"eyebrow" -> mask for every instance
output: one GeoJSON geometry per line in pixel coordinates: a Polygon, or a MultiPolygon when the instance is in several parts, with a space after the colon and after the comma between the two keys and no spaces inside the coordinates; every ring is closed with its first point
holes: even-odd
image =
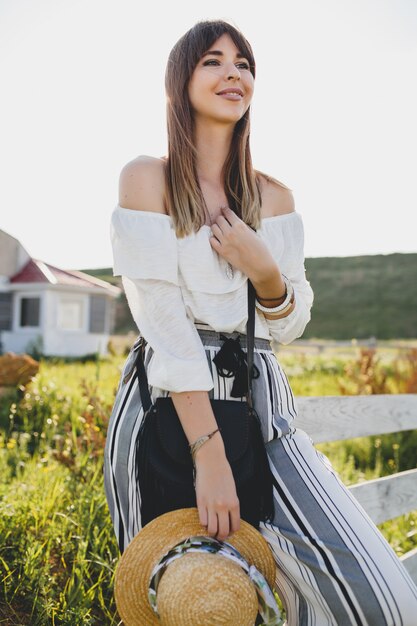
{"type": "MultiPolygon", "coordinates": [[[[202,58],[208,55],[221,56],[223,56],[223,52],[219,50],[212,50],[205,52],[202,56],[202,58]]],[[[242,58],[246,59],[246,58],[240,51],[236,54],[236,58],[242,58]]]]}

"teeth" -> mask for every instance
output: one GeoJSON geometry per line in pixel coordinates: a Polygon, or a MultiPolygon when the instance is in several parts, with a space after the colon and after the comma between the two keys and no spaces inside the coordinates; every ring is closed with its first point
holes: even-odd
{"type": "Polygon", "coordinates": [[[241,94],[237,92],[226,92],[223,94],[221,95],[236,95],[241,96],[241,94]]]}

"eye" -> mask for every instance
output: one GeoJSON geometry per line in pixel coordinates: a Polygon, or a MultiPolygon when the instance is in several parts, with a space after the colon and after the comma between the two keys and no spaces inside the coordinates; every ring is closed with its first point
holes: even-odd
{"type": "MultiPolygon", "coordinates": [[[[214,59],[210,59],[212,60],[208,60],[203,63],[203,66],[208,66],[214,64],[215,66],[219,66],[220,65],[219,61],[218,61],[214,59]]],[[[242,69],[249,70],[250,68],[249,64],[246,62],[240,62],[236,64],[236,65],[242,69]]]]}

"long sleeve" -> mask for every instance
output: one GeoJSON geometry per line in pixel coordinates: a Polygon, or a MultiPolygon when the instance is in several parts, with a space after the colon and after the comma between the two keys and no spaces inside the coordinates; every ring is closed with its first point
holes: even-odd
{"type": "Polygon", "coordinates": [[[150,385],[163,389],[175,392],[212,389],[213,381],[204,348],[193,322],[187,317],[186,310],[178,280],[177,240],[169,217],[165,215],[132,211],[118,206],[113,212],[111,223],[111,238],[114,261],[113,275],[121,275],[127,299],[133,318],[140,332],[152,348],[154,352],[147,371],[150,385]]]}
{"type": "Polygon", "coordinates": [[[280,240],[275,241],[275,246],[272,233],[269,238],[272,253],[277,262],[281,272],[287,276],[293,284],[295,295],[295,309],[286,317],[274,320],[265,319],[272,338],[280,344],[287,345],[297,338],[301,337],[311,317],[311,310],[314,299],[314,294],[310,284],[306,277],[304,250],[304,229],[301,215],[297,212],[292,218],[285,221],[280,240]]]}

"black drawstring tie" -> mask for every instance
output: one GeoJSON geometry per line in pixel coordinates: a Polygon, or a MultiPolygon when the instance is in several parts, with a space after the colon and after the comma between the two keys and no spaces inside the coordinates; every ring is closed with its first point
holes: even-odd
{"type": "MultiPolygon", "coordinates": [[[[219,338],[224,341],[222,347],[213,359],[219,376],[227,378],[235,377],[230,396],[236,398],[244,397],[248,391],[247,368],[247,358],[241,347],[239,335],[236,339],[225,337],[222,333],[219,338]]],[[[253,364],[252,375],[252,379],[257,379],[260,374],[259,370],[255,364],[253,364]]]]}

